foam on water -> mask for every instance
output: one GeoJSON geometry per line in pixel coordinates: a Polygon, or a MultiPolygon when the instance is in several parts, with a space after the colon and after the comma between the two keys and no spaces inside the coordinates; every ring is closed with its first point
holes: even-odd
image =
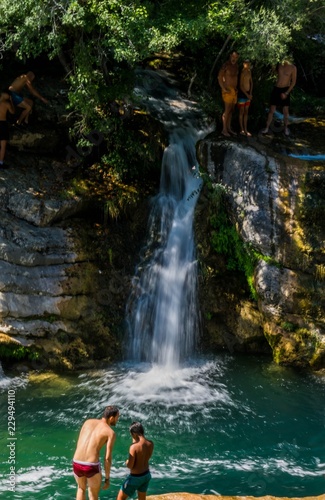
{"type": "MultiPolygon", "coordinates": [[[[125,363],[114,370],[92,373],[96,380],[96,398],[100,408],[107,399],[107,393],[110,400],[120,407],[146,407],[146,413],[149,407],[154,408],[158,405],[164,407],[166,413],[173,407],[177,408],[188,407],[194,413],[197,406],[219,403],[225,405],[234,405],[228,390],[223,383],[217,383],[215,379],[213,384],[209,384],[209,378],[222,371],[222,366],[217,366],[216,362],[209,361],[193,362],[192,366],[184,366],[177,369],[170,369],[157,364],[143,363],[135,364],[125,363]]],[[[82,376],[80,386],[86,387],[94,385],[94,380],[89,379],[89,374],[84,382],[82,376]]]]}

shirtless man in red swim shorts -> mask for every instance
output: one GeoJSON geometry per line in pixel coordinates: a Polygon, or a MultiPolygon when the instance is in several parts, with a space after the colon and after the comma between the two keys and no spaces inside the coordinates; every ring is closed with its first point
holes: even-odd
{"type": "Polygon", "coordinates": [[[102,490],[109,488],[110,471],[112,460],[112,452],[115,441],[115,433],[110,426],[115,426],[119,418],[119,411],[117,407],[113,406],[107,406],[101,419],[89,419],[85,421],[80,431],[76,449],[73,459],[73,471],[78,485],[77,489],[76,500],[86,500],[87,483],[88,487],[89,500],[98,500],[102,477],[99,455],[101,449],[106,443],[106,449],[104,461],[105,478],[102,490]]]}
{"type": "Polygon", "coordinates": [[[221,88],[222,94],[222,98],[224,102],[224,112],[222,116],[222,120],[223,126],[222,133],[224,136],[237,135],[231,128],[231,122],[232,116],[237,100],[237,96],[238,74],[239,70],[237,61],[239,56],[236,51],[232,51],[229,56],[229,60],[224,63],[219,72],[218,77],[218,82],[221,88]]]}

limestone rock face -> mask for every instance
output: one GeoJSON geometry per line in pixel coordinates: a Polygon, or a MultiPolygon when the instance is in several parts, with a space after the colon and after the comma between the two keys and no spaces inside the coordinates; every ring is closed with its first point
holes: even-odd
{"type": "Polygon", "coordinates": [[[35,367],[49,367],[63,369],[93,366],[94,360],[109,359],[117,355],[117,341],[110,331],[108,292],[111,300],[119,305],[124,298],[127,282],[122,280],[123,290],[109,290],[107,274],[101,268],[94,254],[93,223],[87,219],[88,202],[78,196],[64,192],[65,180],[74,176],[73,168],[66,159],[64,149],[67,142],[66,127],[62,125],[65,100],[52,89],[45,94],[51,100],[48,106],[36,103],[30,126],[21,130],[12,127],[6,160],[10,168],[0,170],[0,353],[5,362],[9,350],[28,349],[35,367]]]}
{"type": "MultiPolygon", "coordinates": [[[[244,143],[220,140],[211,135],[197,145],[200,164],[206,168],[212,183],[222,185],[225,190],[231,219],[243,241],[260,256],[255,269],[254,284],[258,297],[257,303],[249,299],[250,309],[245,304],[244,286],[239,276],[229,275],[225,271],[225,262],[210,251],[208,256],[204,254],[211,231],[208,223],[198,230],[198,248],[207,271],[209,284],[203,286],[203,309],[212,313],[205,323],[210,343],[214,336],[219,340],[214,340],[213,345],[231,347],[236,350],[246,350],[250,347],[249,336],[253,339],[254,351],[258,338],[260,347],[264,346],[262,338],[266,339],[276,361],[297,366],[319,368],[325,365],[325,339],[324,316],[325,293],[324,280],[324,210],[325,178],[324,168],[317,164],[280,155],[254,140],[244,143]]],[[[207,213],[210,197],[204,192],[198,207],[196,227],[203,222],[200,214],[207,213]]]]}
{"type": "Polygon", "coordinates": [[[178,492],[176,493],[168,493],[160,495],[152,495],[148,496],[148,500],[217,500],[253,500],[257,498],[260,500],[310,500],[325,500],[325,495],[314,496],[304,497],[290,497],[290,499],[287,497],[276,497],[269,495],[257,497],[251,496],[235,496],[213,495],[194,494],[188,493],[184,493],[178,492]]]}

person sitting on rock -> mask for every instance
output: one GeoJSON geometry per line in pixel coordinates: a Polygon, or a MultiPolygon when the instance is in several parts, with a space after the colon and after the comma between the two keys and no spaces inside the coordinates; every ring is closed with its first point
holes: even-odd
{"type": "Polygon", "coordinates": [[[9,125],[7,119],[7,112],[14,114],[15,111],[10,94],[6,91],[1,93],[0,98],[0,169],[8,167],[5,165],[4,161],[7,143],[9,139],[9,125]]]}
{"type": "Polygon", "coordinates": [[[30,71],[25,74],[18,76],[9,87],[9,91],[11,95],[13,103],[16,107],[23,108],[23,110],[16,123],[19,126],[24,125],[28,125],[29,117],[32,111],[33,106],[33,102],[31,99],[27,98],[22,95],[22,90],[26,87],[32,95],[40,99],[44,103],[48,104],[48,100],[41,95],[34,87],[32,83],[35,77],[33,72],[30,71]]]}

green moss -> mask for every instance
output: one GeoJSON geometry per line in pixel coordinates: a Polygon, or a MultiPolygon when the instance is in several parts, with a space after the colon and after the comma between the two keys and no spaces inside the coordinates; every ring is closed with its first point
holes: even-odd
{"type": "Polygon", "coordinates": [[[0,343],[0,360],[11,360],[15,361],[22,360],[28,360],[30,361],[39,359],[39,353],[32,348],[23,346],[15,342],[10,343],[0,343]]]}
{"type": "Polygon", "coordinates": [[[213,212],[210,216],[211,238],[210,242],[212,247],[216,253],[226,256],[227,269],[231,271],[239,271],[245,274],[251,296],[255,300],[257,300],[257,293],[254,284],[253,276],[257,261],[257,257],[252,248],[244,243],[237,232],[235,227],[231,222],[227,213],[226,198],[226,192],[224,187],[219,184],[215,184],[210,186],[210,197],[211,209],[213,212]]]}
{"type": "Polygon", "coordinates": [[[281,323],[281,328],[286,331],[291,332],[295,331],[297,329],[297,325],[294,324],[290,322],[286,322],[286,321],[281,323]]]}

